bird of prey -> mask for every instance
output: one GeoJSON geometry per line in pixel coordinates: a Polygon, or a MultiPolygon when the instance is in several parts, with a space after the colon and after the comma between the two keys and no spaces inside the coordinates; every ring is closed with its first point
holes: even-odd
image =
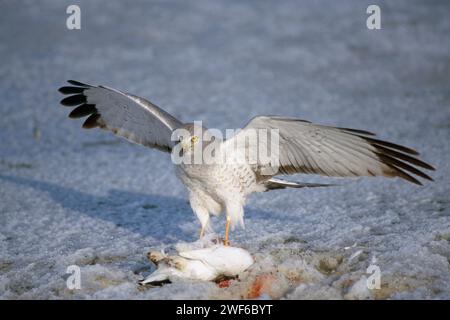
{"type": "MultiPolygon", "coordinates": [[[[210,227],[210,214],[217,215],[225,212],[226,222],[224,244],[229,245],[229,229],[237,225],[243,226],[244,206],[246,198],[252,193],[278,189],[329,186],[320,184],[292,182],[277,178],[278,175],[303,174],[316,174],[333,177],[348,177],[369,176],[398,177],[421,186],[418,177],[433,181],[431,177],[419,169],[435,170],[431,165],[419,159],[417,151],[401,145],[377,139],[368,131],[322,125],[294,118],[275,116],[257,116],[249,121],[246,126],[231,138],[215,141],[216,153],[238,158],[245,161],[204,163],[188,162],[175,163],[177,175],[189,191],[190,204],[201,225],[200,238],[210,227]],[[253,130],[273,130],[277,131],[277,160],[275,164],[257,158],[250,162],[247,153],[253,151],[270,140],[261,139],[254,143],[236,144],[240,137],[253,130]]],[[[70,119],[87,117],[82,127],[88,129],[97,127],[109,131],[132,142],[173,154],[176,152],[185,157],[191,157],[196,149],[205,150],[210,144],[211,140],[206,141],[206,135],[196,133],[209,131],[196,123],[184,123],[149,101],[137,96],[104,86],[94,86],[69,79],[70,86],[63,86],[59,90],[62,94],[69,95],[60,101],[62,105],[74,108],[69,115],[70,119]],[[177,130],[184,130],[187,134],[173,135],[177,130]]]]}

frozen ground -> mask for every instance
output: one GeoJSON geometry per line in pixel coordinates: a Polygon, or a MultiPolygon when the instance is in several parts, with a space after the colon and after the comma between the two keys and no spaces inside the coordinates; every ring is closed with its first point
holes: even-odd
{"type": "MultiPolygon", "coordinates": [[[[382,5],[382,31],[369,31],[365,25],[367,3],[363,1],[282,1],[201,1],[134,1],[130,3],[115,1],[81,1],[82,31],[70,31],[65,28],[65,7],[73,1],[0,1],[0,129],[0,297],[4,299],[48,299],[109,298],[163,299],[246,298],[262,294],[262,298],[355,299],[450,298],[450,140],[450,25],[448,1],[369,1],[382,5]],[[67,119],[68,110],[58,105],[61,96],[55,91],[68,78],[116,87],[148,98],[185,120],[203,119],[208,127],[237,128],[257,113],[295,116],[318,122],[375,131],[382,137],[419,149],[426,161],[436,165],[435,182],[419,187],[401,181],[377,179],[339,180],[342,186],[328,189],[278,191],[252,196],[246,210],[246,230],[232,233],[232,241],[253,252],[258,263],[227,289],[211,283],[181,281],[158,288],[140,289],[136,282],[153,270],[145,257],[147,250],[196,239],[199,225],[186,200],[186,192],[172,172],[168,155],[124,142],[104,132],[80,130],[81,122],[67,119]],[[381,289],[369,291],[365,285],[366,269],[373,262],[381,268],[381,289]],[[66,289],[66,267],[73,264],[81,266],[81,290],[66,289]]],[[[216,232],[223,231],[224,221],[216,221],[216,232]]],[[[318,179],[299,175],[298,180],[310,181],[318,179]]]]}

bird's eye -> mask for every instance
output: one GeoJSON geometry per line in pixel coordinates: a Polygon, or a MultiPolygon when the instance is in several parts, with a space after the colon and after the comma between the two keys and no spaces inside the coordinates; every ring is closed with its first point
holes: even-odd
{"type": "Polygon", "coordinates": [[[196,136],[192,136],[191,138],[191,142],[194,143],[196,143],[198,141],[198,137],[196,136]]]}

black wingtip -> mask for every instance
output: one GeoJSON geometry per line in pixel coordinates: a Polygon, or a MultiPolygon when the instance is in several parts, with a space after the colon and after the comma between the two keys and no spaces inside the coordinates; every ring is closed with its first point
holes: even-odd
{"type": "Polygon", "coordinates": [[[423,186],[423,184],[417,179],[411,175],[401,169],[395,165],[389,164],[388,165],[389,167],[393,169],[394,169],[395,173],[394,175],[397,177],[401,178],[419,186],[423,186]]]}
{"type": "Polygon", "coordinates": [[[346,128],[342,127],[337,127],[338,129],[349,132],[355,134],[359,135],[376,136],[376,134],[369,131],[357,129],[346,128]]]}
{"type": "Polygon", "coordinates": [[[431,165],[417,158],[416,158],[404,153],[396,151],[395,150],[378,145],[374,145],[379,152],[386,155],[402,160],[425,169],[434,171],[437,169],[431,165]]]}
{"type": "Polygon", "coordinates": [[[390,142],[382,140],[366,137],[362,137],[366,140],[375,146],[382,146],[396,150],[406,153],[418,156],[420,153],[413,149],[400,145],[390,142]]]}
{"type": "Polygon", "coordinates": [[[80,118],[93,114],[97,112],[97,110],[93,104],[84,104],[82,105],[77,107],[69,114],[69,118],[74,118],[72,119],[80,118]]]}
{"type": "Polygon", "coordinates": [[[87,118],[87,120],[83,123],[82,127],[85,129],[89,129],[97,127],[101,126],[100,125],[97,120],[100,118],[100,114],[96,113],[91,115],[87,118]]]}
{"type": "Polygon", "coordinates": [[[58,89],[59,92],[63,94],[79,94],[83,93],[86,88],[80,87],[63,86],[58,89]]]}
{"type": "Polygon", "coordinates": [[[91,87],[90,85],[83,83],[80,82],[75,80],[67,80],[67,82],[73,85],[83,87],[87,87],[85,88],[91,87]]]}
{"type": "Polygon", "coordinates": [[[65,98],[60,101],[61,104],[65,106],[70,106],[68,107],[77,106],[86,103],[86,96],[85,96],[81,94],[76,94],[78,95],[73,95],[65,98]]]}

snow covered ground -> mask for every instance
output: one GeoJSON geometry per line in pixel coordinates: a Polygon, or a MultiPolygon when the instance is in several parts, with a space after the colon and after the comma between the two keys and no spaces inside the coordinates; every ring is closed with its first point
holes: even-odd
{"type": "MultiPolygon", "coordinates": [[[[450,298],[450,55],[449,1],[257,1],[131,1],[80,1],[83,28],[78,32],[65,29],[66,8],[72,1],[0,1],[0,9],[0,283],[1,299],[77,299],[81,298],[192,299],[223,298],[352,299],[450,298]],[[336,181],[342,186],[325,189],[277,191],[252,196],[246,209],[246,230],[232,232],[231,241],[255,254],[256,264],[226,289],[209,282],[178,281],[159,288],[141,288],[136,283],[155,269],[145,258],[147,251],[196,239],[199,225],[187,202],[186,192],[170,168],[170,158],[165,154],[124,142],[105,132],[81,130],[81,122],[67,119],[68,110],[58,105],[61,98],[56,89],[68,79],[104,84],[146,97],[184,120],[204,120],[207,127],[238,128],[256,114],[275,114],[299,117],[321,123],[376,131],[379,136],[420,150],[424,160],[436,165],[435,182],[418,187],[402,181],[383,179],[334,180],[298,175],[297,181],[336,181]],[[374,31],[366,29],[366,7],[375,2],[382,8],[382,30],[374,31]],[[68,290],[66,268],[75,264],[81,268],[81,290],[68,290]],[[366,289],[367,269],[373,263],[381,270],[381,289],[366,289]]],[[[214,223],[218,233],[223,231],[224,221],[214,223]]]]}

